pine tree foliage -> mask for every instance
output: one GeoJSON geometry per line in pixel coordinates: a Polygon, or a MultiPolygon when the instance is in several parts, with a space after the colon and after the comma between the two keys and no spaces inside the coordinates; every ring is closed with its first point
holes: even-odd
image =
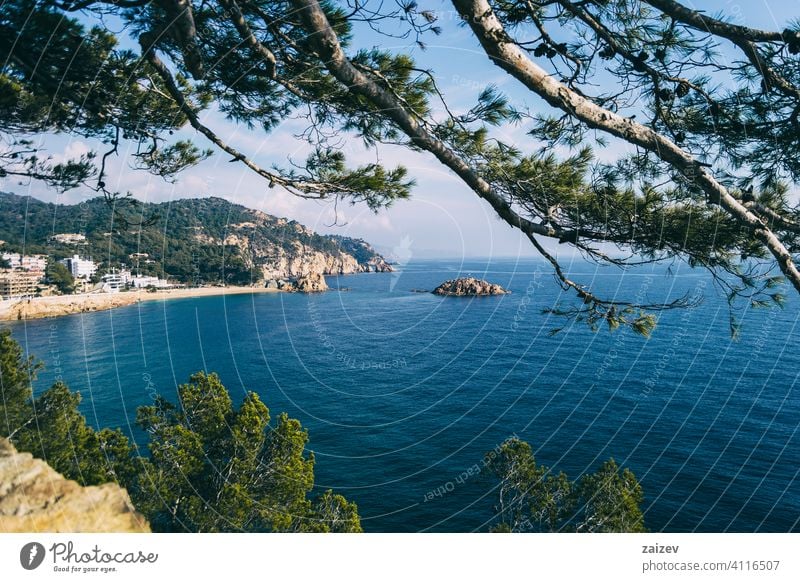
{"type": "Polygon", "coordinates": [[[81,397],[60,381],[34,398],[31,384],[41,364],[25,356],[7,329],[0,332],[0,420],[0,435],[10,440],[20,451],[27,451],[48,462],[56,471],[86,486],[114,481],[127,489],[136,508],[146,516],[154,532],[361,532],[361,525],[356,504],[330,490],[312,496],[314,484],[314,455],[306,452],[308,434],[298,421],[283,414],[271,425],[269,411],[255,392],[248,393],[239,407],[235,409],[229,393],[215,374],[196,373],[178,389],[178,405],[159,396],[152,405],[138,408],[137,422],[147,436],[147,452],[141,451],[118,429],[92,429],[78,409],[81,397]]]}
{"type": "Polygon", "coordinates": [[[44,180],[63,188],[88,183],[103,190],[104,160],[126,139],[136,144],[139,167],[170,179],[208,154],[204,147],[169,137],[177,128],[192,128],[199,138],[276,186],[302,196],[364,202],[375,211],[410,194],[414,184],[404,168],[384,168],[379,162],[353,167],[345,159],[343,143],[359,140],[368,148],[393,143],[431,155],[456,175],[510,226],[521,230],[537,250],[552,263],[558,283],[576,299],[552,311],[613,329],[623,326],[646,335],[654,328],[656,311],[693,305],[688,296],[654,304],[599,296],[590,286],[570,278],[542,240],[549,239],[571,246],[593,261],[625,267],[680,260],[708,270],[733,307],[783,304],[787,285],[800,292],[800,272],[796,266],[800,213],[791,194],[800,177],[797,155],[800,111],[800,31],[794,23],[781,31],[753,29],[673,0],[524,0],[452,0],[453,8],[489,60],[531,95],[512,102],[492,85],[482,89],[469,109],[453,108],[445,89],[447,72],[419,67],[408,50],[365,49],[358,36],[363,29],[424,48],[442,30],[435,9],[417,2],[373,3],[325,0],[220,0],[212,3],[189,0],[10,0],[0,9],[1,49],[9,58],[0,75],[0,130],[12,146],[0,156],[3,172],[44,180]],[[212,108],[243,127],[271,133],[283,119],[300,120],[313,154],[289,168],[264,168],[204,125],[201,113],[212,108]],[[58,165],[42,156],[24,135],[35,130],[101,137],[110,150],[58,165]],[[528,139],[512,140],[500,129],[523,126],[528,139]],[[112,17],[122,24],[116,36],[104,24],[112,17]]]}
{"type": "Polygon", "coordinates": [[[511,438],[486,457],[486,464],[496,480],[495,489],[497,523],[492,527],[495,532],[542,532],[633,533],[646,531],[641,506],[644,500],[642,487],[629,469],[621,469],[613,459],[604,462],[597,472],[585,474],[573,482],[563,473],[556,473],[546,466],[537,464],[530,445],[517,438],[511,438]]]}

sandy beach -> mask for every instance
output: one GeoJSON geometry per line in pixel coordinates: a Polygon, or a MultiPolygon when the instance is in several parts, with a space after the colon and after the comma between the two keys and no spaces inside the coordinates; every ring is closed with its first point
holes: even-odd
{"type": "Polygon", "coordinates": [[[263,287],[230,286],[226,287],[212,287],[173,289],[151,292],[143,290],[114,293],[104,293],[38,297],[19,299],[11,299],[0,301],[0,321],[11,321],[46,318],[85,312],[100,311],[130,305],[142,301],[151,301],[210,296],[261,293],[275,293],[280,291],[263,287]]]}

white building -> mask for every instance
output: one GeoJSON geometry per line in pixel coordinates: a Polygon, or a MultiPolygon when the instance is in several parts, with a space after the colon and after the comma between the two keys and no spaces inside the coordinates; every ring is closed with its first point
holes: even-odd
{"type": "Polygon", "coordinates": [[[79,257],[79,255],[73,255],[73,257],[60,260],[59,262],[67,267],[75,278],[91,278],[96,272],[98,267],[92,260],[79,257]]]}
{"type": "Polygon", "coordinates": [[[22,269],[28,271],[43,271],[46,269],[47,261],[46,255],[22,255],[19,253],[3,253],[2,258],[8,262],[11,269],[22,269]]]}
{"type": "Polygon", "coordinates": [[[126,270],[122,270],[118,271],[113,271],[102,276],[102,292],[115,293],[122,290],[131,282],[132,276],[130,271],[126,270]]]}
{"type": "Polygon", "coordinates": [[[167,280],[152,276],[137,276],[131,278],[131,284],[136,288],[146,288],[151,286],[158,288],[167,288],[171,286],[167,280]]]}
{"type": "Polygon", "coordinates": [[[50,241],[63,244],[86,244],[86,239],[85,235],[77,233],[63,233],[61,234],[57,234],[50,237],[50,241]]]}

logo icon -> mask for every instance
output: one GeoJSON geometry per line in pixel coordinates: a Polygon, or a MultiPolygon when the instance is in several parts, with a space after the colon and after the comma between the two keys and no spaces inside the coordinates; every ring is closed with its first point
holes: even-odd
{"type": "Polygon", "coordinates": [[[407,234],[401,240],[398,245],[394,246],[392,250],[392,257],[396,265],[400,267],[399,271],[395,270],[392,274],[389,287],[389,292],[393,291],[402,273],[402,268],[409,264],[413,255],[413,252],[411,248],[413,241],[407,234]]]}
{"type": "Polygon", "coordinates": [[[23,568],[27,570],[33,570],[41,565],[45,557],[45,549],[43,545],[37,542],[30,542],[23,546],[20,552],[20,562],[23,568]]]}

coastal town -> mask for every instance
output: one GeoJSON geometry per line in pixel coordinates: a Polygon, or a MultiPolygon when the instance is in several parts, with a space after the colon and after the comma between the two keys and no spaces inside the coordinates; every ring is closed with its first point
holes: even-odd
{"type": "MultiPolygon", "coordinates": [[[[77,252],[71,256],[59,259],[43,254],[35,254],[29,255],[16,252],[2,252],[0,258],[0,296],[3,300],[69,294],[100,293],[118,293],[122,291],[144,289],[161,290],[181,286],[173,282],[150,275],[135,274],[131,268],[111,269],[101,274],[101,265],[90,258],[85,257],[77,252]],[[62,268],[47,268],[57,265],[62,268]]],[[[77,233],[64,233],[51,236],[53,243],[76,245],[85,244],[85,236],[77,233]]],[[[148,260],[147,253],[137,253],[130,258],[135,262],[148,260]]]]}
{"type": "MultiPolygon", "coordinates": [[[[61,233],[51,236],[48,242],[59,247],[70,246],[76,247],[72,254],[62,258],[45,254],[28,254],[6,250],[0,253],[0,320],[24,320],[102,310],[129,305],[145,299],[162,299],[187,293],[182,284],[152,275],[143,275],[137,269],[138,263],[150,261],[146,253],[131,254],[131,266],[108,267],[82,254],[81,249],[86,243],[86,236],[78,233],[61,233]]],[[[5,241],[0,241],[0,251],[6,246],[5,241]]]]}
{"type": "Polygon", "coordinates": [[[50,204],[35,198],[0,192],[0,321],[15,321],[103,310],[144,301],[211,295],[280,292],[320,292],[329,289],[325,277],[359,273],[392,272],[392,265],[365,241],[337,235],[320,235],[304,225],[229,202],[220,198],[174,200],[167,203],[142,203],[143,213],[154,219],[138,224],[120,227],[114,210],[100,197],[79,205],[50,204]]]}

